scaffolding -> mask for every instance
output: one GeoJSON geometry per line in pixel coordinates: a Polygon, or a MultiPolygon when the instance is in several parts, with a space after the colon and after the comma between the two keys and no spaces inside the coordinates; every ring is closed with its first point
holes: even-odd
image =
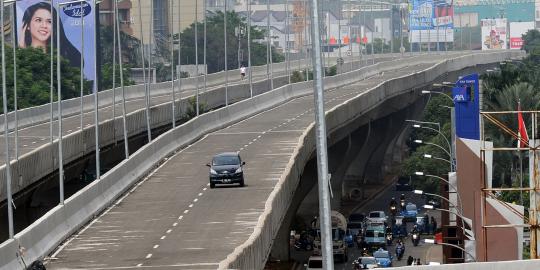
{"type": "Polygon", "coordinates": [[[488,262],[488,230],[498,228],[530,228],[530,249],[531,259],[538,259],[538,239],[539,235],[538,220],[539,207],[540,175],[540,141],[538,141],[537,128],[538,118],[540,111],[508,111],[486,112],[480,112],[481,138],[481,160],[482,164],[481,177],[483,185],[482,192],[481,210],[483,242],[484,258],[488,262]],[[493,187],[488,181],[485,167],[486,157],[486,152],[508,152],[529,153],[529,182],[527,186],[523,187],[523,173],[521,168],[520,187],[493,187]],[[497,200],[506,208],[524,220],[524,224],[487,224],[487,198],[497,200]],[[511,203],[500,200],[494,193],[505,191],[529,192],[530,199],[529,215],[522,214],[515,210],[511,203]],[[485,132],[486,128],[485,121],[493,125],[500,130],[504,134],[511,137],[513,142],[521,142],[522,145],[516,144],[514,147],[506,145],[498,146],[487,146],[486,141],[485,132]],[[501,119],[511,117],[517,118],[520,112],[523,114],[524,118],[530,118],[531,136],[529,141],[521,137],[515,127],[513,128],[508,127],[501,119]]]}

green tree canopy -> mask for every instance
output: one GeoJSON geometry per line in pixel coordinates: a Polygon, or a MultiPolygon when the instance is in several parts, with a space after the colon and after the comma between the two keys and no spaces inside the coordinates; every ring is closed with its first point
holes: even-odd
{"type": "MultiPolygon", "coordinates": [[[[17,94],[18,108],[20,109],[49,103],[50,99],[50,54],[46,53],[40,49],[30,47],[26,48],[16,48],[17,62],[17,94]]],[[[62,100],[78,97],[80,94],[80,69],[70,66],[67,60],[62,58],[61,61],[61,70],[62,100]]],[[[13,55],[11,47],[6,46],[6,79],[8,102],[9,111],[14,109],[14,82],[13,55]]],[[[57,68],[56,56],[53,62],[53,79],[54,83],[53,92],[54,98],[57,99],[56,66],[57,68]]],[[[91,82],[84,80],[85,89],[91,89],[91,82]]]]}
{"type": "MultiPolygon", "coordinates": [[[[224,49],[224,12],[218,11],[207,15],[207,67],[209,73],[216,72],[224,69],[225,56],[224,49]]],[[[239,43],[244,56],[242,62],[243,66],[247,66],[248,59],[247,48],[248,43],[247,38],[247,32],[241,29],[247,29],[246,18],[240,16],[237,12],[232,11],[227,13],[227,63],[228,69],[236,69],[238,66],[238,49],[239,43]],[[240,39],[234,34],[241,31],[240,39]]],[[[180,37],[181,51],[181,64],[195,64],[195,30],[195,24],[193,23],[181,33],[180,37]]],[[[253,25],[251,28],[251,60],[253,66],[266,64],[266,43],[258,43],[253,40],[263,40],[266,34],[265,29],[259,29],[253,25]]],[[[204,24],[200,22],[197,24],[198,35],[197,39],[199,64],[203,64],[204,48],[204,24]]],[[[284,57],[280,54],[272,46],[272,59],[274,63],[284,61],[284,57]]],[[[178,55],[176,51],[175,55],[178,55]]]]}

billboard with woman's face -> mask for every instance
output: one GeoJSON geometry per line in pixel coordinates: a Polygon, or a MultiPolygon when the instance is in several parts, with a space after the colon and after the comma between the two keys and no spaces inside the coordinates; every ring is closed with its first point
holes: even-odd
{"type": "Polygon", "coordinates": [[[16,25],[18,40],[18,46],[22,48],[30,47],[41,48],[45,51],[49,52],[50,43],[52,38],[55,49],[57,46],[57,38],[60,38],[60,50],[61,56],[69,61],[71,66],[79,68],[83,62],[83,68],[84,78],[91,81],[95,81],[94,64],[96,60],[96,52],[94,42],[96,33],[95,12],[92,8],[90,2],[84,1],[57,6],[62,3],[71,2],[73,0],[52,0],[52,9],[49,1],[31,0],[18,0],[16,6],[16,25]],[[60,18],[59,31],[57,31],[57,17],[58,13],[60,18]]]}

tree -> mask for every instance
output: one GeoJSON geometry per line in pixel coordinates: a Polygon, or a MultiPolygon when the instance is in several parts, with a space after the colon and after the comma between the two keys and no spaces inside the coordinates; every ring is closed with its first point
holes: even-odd
{"type": "MultiPolygon", "coordinates": [[[[114,41],[113,30],[112,26],[102,26],[100,30],[101,80],[101,90],[112,89],[113,59],[113,55],[116,56],[115,77],[115,81],[116,87],[120,87],[120,68],[118,54],[118,47],[114,48],[113,45],[114,41]],[[112,53],[114,49],[116,53],[112,53]]],[[[131,78],[131,67],[136,66],[141,63],[141,60],[139,52],[139,40],[120,31],[120,36],[122,48],[123,74],[124,76],[124,85],[132,85],[136,83],[131,78]]]]}
{"type": "Polygon", "coordinates": [[[539,31],[535,29],[527,31],[527,33],[523,35],[523,39],[524,43],[522,49],[526,51],[528,54],[533,55],[536,57],[540,57],[540,31],[539,31]]]}
{"type": "MultiPolygon", "coordinates": [[[[19,109],[45,104],[50,102],[50,54],[45,52],[41,49],[29,47],[27,48],[16,48],[17,62],[17,100],[19,109]]],[[[68,60],[61,58],[61,70],[62,100],[80,96],[80,69],[70,66],[68,60]]],[[[8,103],[9,110],[13,110],[14,106],[14,96],[13,57],[12,48],[6,45],[6,80],[8,103]]],[[[57,67],[56,56],[53,62],[53,79],[54,83],[53,92],[54,98],[57,99],[56,67],[57,67]]],[[[91,87],[91,82],[84,80],[84,93],[88,94],[91,87]]]]}
{"type": "MultiPolygon", "coordinates": [[[[207,39],[207,67],[209,73],[217,72],[224,69],[224,14],[223,12],[219,11],[207,15],[207,37],[212,37],[207,39]]],[[[234,69],[238,68],[238,50],[239,40],[235,33],[240,29],[247,29],[246,18],[240,16],[233,11],[227,13],[227,62],[228,69],[234,69]]],[[[181,54],[181,64],[195,64],[195,43],[194,45],[195,24],[193,23],[180,34],[181,54]]],[[[254,26],[251,26],[251,60],[253,66],[266,64],[266,44],[256,42],[253,40],[261,40],[265,38],[265,29],[261,30],[254,26]]],[[[204,48],[204,24],[199,22],[197,26],[198,30],[198,40],[197,38],[199,64],[203,64],[204,48]]],[[[244,54],[242,64],[247,67],[247,32],[240,37],[240,46],[244,54]]],[[[274,63],[284,61],[284,56],[278,53],[272,45],[272,59],[274,63]]],[[[177,58],[178,52],[174,52],[177,58]]]]}

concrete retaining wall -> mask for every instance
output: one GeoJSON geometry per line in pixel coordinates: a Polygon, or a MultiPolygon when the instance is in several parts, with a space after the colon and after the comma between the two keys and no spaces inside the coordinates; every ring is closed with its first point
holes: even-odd
{"type": "MultiPolygon", "coordinates": [[[[195,141],[205,134],[224,127],[292,99],[312,92],[311,82],[303,82],[285,86],[202,115],[178,127],[163,134],[150,143],[142,147],[129,158],[103,175],[101,179],[93,182],[66,200],[64,205],[59,205],[11,239],[6,241],[0,245],[0,269],[21,269],[17,246],[26,247],[25,261],[30,262],[48,254],[74,232],[107,207],[133,184],[144,176],[164,159],[178,149],[195,141]]],[[[312,125],[299,140],[299,145],[284,174],[267,201],[265,210],[249,239],[239,247],[220,264],[220,268],[262,269],[270,251],[272,242],[291,199],[304,166],[315,147],[312,125]]],[[[403,81],[398,88],[390,89],[382,84],[335,109],[327,113],[327,123],[330,130],[356,117],[364,111],[382,102],[385,98],[400,94],[405,87],[425,83],[425,75],[419,73],[411,76],[395,79],[403,81]]],[[[389,65],[388,69],[405,68],[409,64],[403,61],[390,64],[380,64],[345,74],[327,78],[326,89],[349,84],[385,70],[384,65],[389,65]]],[[[479,63],[486,63],[500,61],[520,52],[495,52],[482,54],[475,59],[468,57],[455,60],[457,69],[479,63]]],[[[166,121],[170,106],[162,105],[152,110],[152,123],[158,123],[166,121]]],[[[144,110],[140,110],[131,115],[129,130],[140,130],[144,128],[144,110]]],[[[219,94],[204,96],[209,104],[219,104],[219,94]]],[[[105,123],[100,128],[103,133],[111,134],[111,124],[105,123]]],[[[55,157],[49,148],[49,153],[44,153],[49,158],[55,157]]],[[[82,144],[74,138],[73,145],[82,144]]],[[[86,138],[86,142],[91,145],[92,141],[86,138]]],[[[104,135],[104,141],[111,138],[104,135]]],[[[422,61],[422,56],[414,61],[422,61]]],[[[87,132],[93,133],[90,127],[87,132]]]]}

